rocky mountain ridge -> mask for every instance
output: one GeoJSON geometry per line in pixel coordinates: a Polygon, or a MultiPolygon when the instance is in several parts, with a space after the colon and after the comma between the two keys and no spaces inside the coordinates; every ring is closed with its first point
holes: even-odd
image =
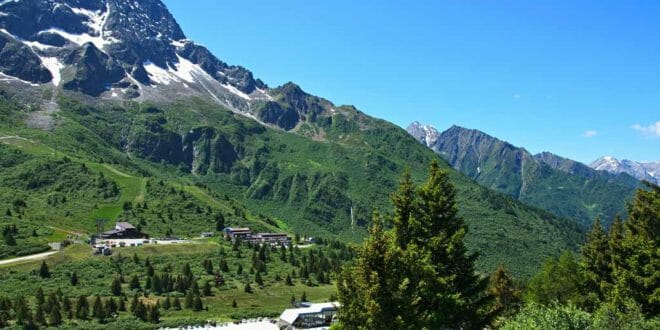
{"type": "Polygon", "coordinates": [[[596,217],[601,217],[607,222],[617,214],[625,214],[625,202],[640,184],[632,176],[615,174],[595,170],[584,164],[547,152],[540,153],[535,155],[523,148],[515,146],[478,130],[453,126],[439,134],[434,128],[414,122],[406,129],[412,136],[447,160],[453,167],[482,185],[508,194],[515,198],[550,211],[560,216],[573,218],[587,225],[596,217]]]}
{"type": "Polygon", "coordinates": [[[158,0],[129,1],[125,0],[23,0],[0,2],[0,68],[1,80],[16,89],[40,89],[57,88],[107,100],[128,100],[166,102],[172,99],[190,98],[195,96],[210,99],[233,111],[255,119],[265,124],[291,131],[303,122],[315,120],[320,113],[330,113],[337,110],[330,102],[307,94],[292,82],[272,89],[243,67],[227,64],[216,57],[206,48],[188,39],[163,3],[158,0]]]}

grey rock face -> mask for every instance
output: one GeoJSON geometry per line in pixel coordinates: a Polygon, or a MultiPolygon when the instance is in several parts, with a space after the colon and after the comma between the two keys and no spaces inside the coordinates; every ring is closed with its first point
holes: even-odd
{"type": "Polygon", "coordinates": [[[24,0],[0,2],[0,73],[34,84],[47,84],[95,97],[110,99],[132,99],[165,102],[193,96],[208,98],[234,111],[286,130],[292,130],[305,121],[315,122],[318,115],[330,113],[334,106],[328,101],[308,94],[291,82],[273,90],[243,67],[225,63],[216,57],[206,48],[188,40],[175,19],[160,0],[24,0]]]}

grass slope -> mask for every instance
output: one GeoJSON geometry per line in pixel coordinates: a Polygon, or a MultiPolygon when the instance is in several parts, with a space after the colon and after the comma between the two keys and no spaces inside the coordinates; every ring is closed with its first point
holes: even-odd
{"type": "MultiPolygon", "coordinates": [[[[339,107],[337,114],[317,119],[318,126],[305,128],[314,131],[314,138],[269,128],[214,105],[193,99],[162,106],[132,103],[92,106],[61,96],[57,127],[52,134],[23,125],[27,110],[4,99],[0,102],[0,136],[18,136],[0,142],[15,161],[0,167],[0,210],[11,208],[17,197],[27,202],[27,207],[20,208],[21,220],[15,215],[6,222],[49,223],[67,229],[94,232],[97,218],[122,219],[137,223],[150,235],[198,235],[200,231],[212,230],[218,214],[222,214],[229,224],[248,225],[258,230],[277,231],[338,238],[347,241],[359,241],[365,234],[372,210],[390,211],[388,196],[396,187],[403,169],[409,167],[416,181],[423,181],[428,163],[437,155],[418,143],[403,130],[389,123],[368,117],[351,107],[339,107]],[[19,173],[33,174],[48,179],[40,186],[20,185],[19,173]]],[[[517,275],[527,276],[534,272],[540,261],[565,249],[575,249],[582,236],[574,224],[481,187],[443,163],[458,189],[459,208],[469,227],[469,247],[480,253],[479,269],[487,272],[502,262],[517,275]]]]}

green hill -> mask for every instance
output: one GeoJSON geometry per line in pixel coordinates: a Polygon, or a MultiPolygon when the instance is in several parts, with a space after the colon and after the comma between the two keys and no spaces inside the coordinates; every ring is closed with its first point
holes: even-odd
{"type": "MultiPolygon", "coordinates": [[[[416,180],[422,181],[429,162],[437,156],[412,138],[403,130],[387,122],[369,117],[351,107],[337,107],[335,114],[321,114],[290,132],[268,127],[218,106],[196,99],[161,105],[131,102],[88,105],[61,95],[54,130],[50,132],[28,127],[25,123],[31,107],[16,104],[4,97],[0,103],[0,151],[3,155],[0,171],[0,210],[9,209],[12,215],[6,222],[23,222],[35,227],[49,226],[90,233],[96,232],[96,219],[124,219],[139,224],[146,233],[157,236],[169,233],[186,236],[215,228],[215,220],[221,213],[228,224],[247,225],[260,229],[338,238],[347,241],[358,241],[365,235],[372,209],[389,212],[388,199],[405,167],[410,168],[416,180]]],[[[460,210],[470,228],[469,246],[481,253],[480,270],[490,271],[499,263],[506,264],[515,274],[530,275],[542,260],[565,249],[575,249],[582,235],[575,225],[503,195],[481,187],[443,163],[459,190],[460,210]]]]}

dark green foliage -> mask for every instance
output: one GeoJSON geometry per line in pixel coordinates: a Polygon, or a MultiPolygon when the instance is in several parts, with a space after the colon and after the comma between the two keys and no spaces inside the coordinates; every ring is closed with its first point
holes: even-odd
{"type": "Polygon", "coordinates": [[[39,271],[39,276],[43,278],[50,278],[51,276],[50,270],[49,270],[48,266],[44,260],[41,264],[39,271]]]}
{"type": "Polygon", "coordinates": [[[143,303],[142,301],[138,301],[133,312],[134,317],[144,322],[148,321],[148,312],[147,308],[143,303]]]}
{"type": "Polygon", "coordinates": [[[78,299],[76,305],[75,317],[80,320],[85,320],[88,318],[89,314],[89,304],[86,296],[85,296],[80,295],[78,299]]]}
{"type": "Polygon", "coordinates": [[[249,293],[253,293],[252,287],[251,287],[249,282],[247,282],[244,287],[244,292],[249,293]]]}
{"type": "Polygon", "coordinates": [[[449,181],[447,174],[434,161],[430,168],[428,181],[416,190],[412,187],[409,177],[405,174],[400,189],[394,195],[395,213],[394,230],[384,231],[379,215],[375,213],[369,239],[363,244],[356,266],[346,268],[338,281],[339,300],[343,303],[339,314],[342,326],[349,329],[362,328],[478,328],[485,326],[488,320],[483,313],[489,301],[486,291],[487,279],[481,278],[475,273],[474,264],[476,256],[468,254],[463,242],[467,229],[458,215],[455,200],[455,190],[449,181]]]}
{"type": "Polygon", "coordinates": [[[36,307],[36,309],[34,315],[34,319],[33,319],[36,324],[42,325],[46,325],[47,323],[45,316],[45,313],[42,305],[38,304],[36,307]]]}
{"type": "Polygon", "coordinates": [[[58,303],[51,308],[49,315],[49,324],[50,326],[54,326],[56,327],[62,324],[62,317],[59,305],[58,303]]]}
{"type": "Polygon", "coordinates": [[[202,293],[203,295],[208,297],[209,296],[213,296],[213,295],[211,287],[210,282],[206,281],[204,284],[202,291],[202,293]]]}
{"type": "Polygon", "coordinates": [[[584,299],[583,293],[582,289],[585,283],[585,277],[577,261],[572,253],[567,251],[561,255],[559,259],[551,258],[544,263],[539,273],[533,276],[530,281],[526,293],[526,301],[547,305],[556,302],[563,304],[582,304],[584,299]]]}
{"type": "Polygon", "coordinates": [[[71,275],[70,279],[70,283],[73,287],[74,286],[78,285],[78,277],[77,272],[74,271],[71,275]]]}
{"type": "Polygon", "coordinates": [[[180,310],[182,309],[180,301],[178,297],[175,297],[173,304],[173,309],[176,310],[180,310]]]}
{"type": "Polygon", "coordinates": [[[119,278],[116,278],[112,281],[111,286],[111,293],[115,296],[121,296],[122,292],[121,282],[119,278]]]}
{"type": "Polygon", "coordinates": [[[160,323],[160,311],[158,305],[153,305],[155,306],[150,306],[148,309],[148,315],[147,317],[149,322],[155,324],[160,323]]]}
{"type": "Polygon", "coordinates": [[[195,297],[192,306],[192,310],[195,311],[199,311],[203,310],[203,304],[201,299],[199,295],[195,295],[195,297]]]}
{"type": "Polygon", "coordinates": [[[141,290],[141,287],[139,279],[137,276],[138,275],[133,275],[131,279],[129,284],[129,288],[132,290],[141,290]]]}
{"type": "Polygon", "coordinates": [[[97,295],[94,300],[94,301],[92,305],[92,317],[97,319],[102,321],[105,317],[105,313],[102,302],[100,296],[97,295]]]}
{"type": "Polygon", "coordinates": [[[193,307],[194,297],[192,290],[191,289],[190,291],[188,291],[185,297],[184,306],[186,309],[190,309],[193,307]]]}
{"type": "Polygon", "coordinates": [[[516,285],[504,267],[500,265],[491,276],[488,291],[489,295],[493,297],[492,305],[490,308],[489,316],[492,320],[497,317],[509,317],[517,311],[521,303],[521,290],[516,285]]]}
{"type": "Polygon", "coordinates": [[[650,190],[639,190],[629,206],[629,216],[624,225],[622,237],[616,237],[620,233],[610,233],[611,240],[621,240],[613,244],[613,275],[615,284],[612,295],[615,302],[619,302],[631,299],[640,306],[643,313],[648,316],[657,316],[660,312],[660,293],[658,289],[660,282],[660,186],[649,186],[650,190]]]}
{"type": "Polygon", "coordinates": [[[611,291],[613,282],[612,275],[611,253],[608,234],[602,226],[600,220],[596,219],[593,224],[592,228],[588,234],[586,243],[582,246],[582,251],[581,266],[584,273],[584,289],[586,294],[585,303],[587,310],[592,311],[596,308],[598,303],[605,300],[607,295],[611,291]]]}
{"type": "Polygon", "coordinates": [[[169,296],[167,296],[163,302],[162,306],[165,310],[169,310],[172,306],[172,304],[169,296]]]}
{"type": "Polygon", "coordinates": [[[30,309],[24,297],[20,296],[16,298],[16,299],[13,305],[14,310],[15,314],[16,323],[20,325],[25,325],[32,321],[30,309]]]}

